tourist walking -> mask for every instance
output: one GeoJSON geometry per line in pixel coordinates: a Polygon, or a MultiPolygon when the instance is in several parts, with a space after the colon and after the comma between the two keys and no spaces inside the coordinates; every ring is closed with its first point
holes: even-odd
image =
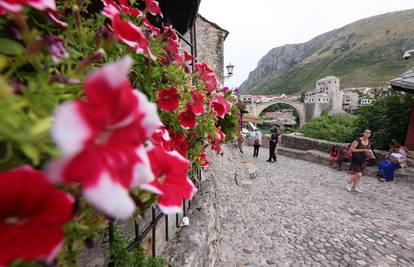
{"type": "Polygon", "coordinates": [[[254,133],[253,142],[254,152],[253,157],[258,157],[259,151],[259,149],[262,143],[262,140],[261,133],[256,129],[254,133]]]}
{"type": "Polygon", "coordinates": [[[371,149],[371,140],[370,140],[372,132],[368,129],[366,129],[362,136],[352,142],[350,150],[352,152],[351,163],[351,171],[353,171],[353,175],[351,176],[351,180],[348,186],[347,185],[347,190],[350,191],[354,190],[358,192],[363,192],[358,186],[359,186],[363,176],[364,170],[366,167],[365,162],[367,157],[373,157],[373,153],[371,149]]]}
{"type": "Polygon", "coordinates": [[[269,160],[268,158],[267,162],[272,162],[272,159],[275,163],[277,161],[276,152],[276,148],[278,143],[279,133],[279,129],[275,127],[271,135],[269,142],[269,160]]]}
{"type": "Polygon", "coordinates": [[[237,142],[240,152],[243,153],[243,145],[245,141],[245,135],[243,131],[240,131],[238,134],[237,138],[237,142]]]}

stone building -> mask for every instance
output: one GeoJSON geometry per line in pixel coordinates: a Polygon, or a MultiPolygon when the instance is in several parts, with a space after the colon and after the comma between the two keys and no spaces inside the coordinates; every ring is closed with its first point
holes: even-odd
{"type": "Polygon", "coordinates": [[[224,82],[224,42],[229,34],[229,32],[216,24],[208,20],[199,14],[198,15],[196,21],[197,50],[198,60],[206,62],[210,67],[214,69],[216,75],[219,81],[222,83],[224,82]]]}
{"type": "MultiPolygon", "coordinates": [[[[195,25],[195,30],[197,53],[197,61],[206,62],[214,71],[216,75],[219,82],[223,85],[224,79],[224,42],[229,34],[229,32],[219,26],[215,23],[208,20],[201,15],[197,14],[195,25]]],[[[189,33],[184,36],[188,39],[189,33]]],[[[184,48],[187,45],[183,44],[184,48]]]]}
{"type": "Polygon", "coordinates": [[[358,109],[359,107],[359,94],[350,89],[343,89],[343,94],[342,109],[347,112],[350,113],[351,113],[358,109]]]}
{"type": "Polygon", "coordinates": [[[305,121],[308,121],[315,117],[320,117],[323,111],[327,110],[330,106],[330,99],[328,93],[317,92],[316,93],[312,93],[305,96],[304,104],[305,112],[305,121]]]}
{"type": "Polygon", "coordinates": [[[342,106],[343,98],[343,94],[340,90],[340,81],[338,77],[332,76],[328,76],[321,79],[316,82],[315,90],[306,94],[305,95],[304,104],[305,102],[305,120],[307,121],[315,117],[319,117],[323,111],[331,107],[330,114],[339,113],[343,113],[342,106]]]}

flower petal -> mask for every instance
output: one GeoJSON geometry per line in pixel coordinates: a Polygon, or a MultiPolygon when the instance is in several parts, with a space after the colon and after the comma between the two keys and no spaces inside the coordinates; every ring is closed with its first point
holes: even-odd
{"type": "Polygon", "coordinates": [[[107,172],[103,172],[100,176],[97,183],[93,186],[91,186],[84,188],[84,195],[87,200],[98,209],[103,211],[108,215],[118,219],[124,220],[132,216],[132,215],[135,210],[135,204],[129,195],[128,190],[119,184],[113,181],[110,176],[107,172]]]}
{"type": "Polygon", "coordinates": [[[162,126],[162,124],[158,115],[157,111],[157,107],[154,103],[150,102],[149,101],[146,95],[141,92],[137,90],[134,90],[134,93],[138,100],[138,112],[145,115],[142,122],[142,125],[146,132],[147,138],[151,137],[151,136],[158,128],[162,126]]]}
{"type": "Polygon", "coordinates": [[[91,137],[92,133],[88,125],[81,114],[77,103],[72,101],[64,103],[58,107],[55,111],[54,119],[52,125],[51,130],[51,134],[54,141],[60,149],[64,155],[68,156],[73,155],[77,153],[82,150],[86,141],[91,137]]]}

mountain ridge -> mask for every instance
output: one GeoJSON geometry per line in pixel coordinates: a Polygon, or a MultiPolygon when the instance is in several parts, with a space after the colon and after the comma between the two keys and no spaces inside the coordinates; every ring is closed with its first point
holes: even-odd
{"type": "Polygon", "coordinates": [[[338,76],[341,80],[342,87],[382,86],[391,79],[413,66],[412,62],[402,60],[403,51],[414,48],[414,9],[399,11],[369,17],[319,35],[306,42],[297,44],[288,44],[273,48],[260,59],[256,68],[250,72],[247,80],[238,88],[243,93],[269,94],[286,93],[295,93],[313,89],[316,80],[328,75],[338,76]]]}

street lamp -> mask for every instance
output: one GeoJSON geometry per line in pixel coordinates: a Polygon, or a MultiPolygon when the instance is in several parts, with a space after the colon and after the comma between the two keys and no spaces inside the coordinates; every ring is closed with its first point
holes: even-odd
{"type": "Polygon", "coordinates": [[[227,71],[227,75],[224,76],[225,80],[227,78],[230,78],[233,74],[234,65],[231,64],[231,63],[227,63],[229,64],[226,66],[227,71]]]}

